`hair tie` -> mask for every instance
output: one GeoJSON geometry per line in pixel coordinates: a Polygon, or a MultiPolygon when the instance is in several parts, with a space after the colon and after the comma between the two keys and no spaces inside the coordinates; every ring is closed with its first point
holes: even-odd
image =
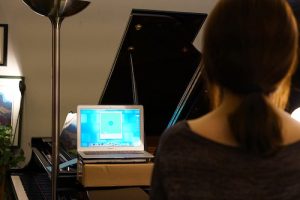
{"type": "Polygon", "coordinates": [[[258,85],[249,85],[244,88],[245,93],[263,93],[263,89],[258,85]]]}
{"type": "Polygon", "coordinates": [[[249,85],[241,86],[235,89],[234,91],[239,94],[251,94],[255,93],[259,94],[260,93],[264,93],[264,90],[258,85],[253,84],[249,85]]]}

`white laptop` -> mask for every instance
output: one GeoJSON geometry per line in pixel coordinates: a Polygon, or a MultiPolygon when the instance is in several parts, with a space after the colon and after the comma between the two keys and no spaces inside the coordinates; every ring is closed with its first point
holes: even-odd
{"type": "Polygon", "coordinates": [[[144,142],[144,111],[142,105],[79,105],[77,108],[77,149],[79,156],[87,162],[139,162],[148,161],[155,156],[145,151],[144,142]]]}

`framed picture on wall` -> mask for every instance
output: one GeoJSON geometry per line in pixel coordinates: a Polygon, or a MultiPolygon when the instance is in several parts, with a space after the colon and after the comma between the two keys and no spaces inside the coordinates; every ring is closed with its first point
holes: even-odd
{"type": "Polygon", "coordinates": [[[18,76],[0,76],[0,125],[12,126],[12,135],[13,133],[12,142],[13,146],[19,146],[20,144],[21,128],[22,119],[23,101],[23,96],[25,89],[24,77],[18,76]]]}
{"type": "Polygon", "coordinates": [[[6,66],[7,62],[7,56],[8,40],[8,25],[6,24],[0,24],[0,66],[6,66]]]}

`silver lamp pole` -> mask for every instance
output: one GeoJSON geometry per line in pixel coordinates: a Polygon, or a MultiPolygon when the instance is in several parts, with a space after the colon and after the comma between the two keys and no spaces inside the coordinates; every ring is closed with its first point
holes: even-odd
{"type": "Polygon", "coordinates": [[[52,26],[52,131],[52,168],[51,172],[52,190],[52,200],[57,200],[57,180],[59,160],[58,154],[59,149],[60,119],[60,30],[61,24],[64,18],[70,16],[77,14],[88,6],[90,2],[82,0],[22,0],[27,5],[34,11],[38,14],[48,17],[50,19],[52,26]]]}

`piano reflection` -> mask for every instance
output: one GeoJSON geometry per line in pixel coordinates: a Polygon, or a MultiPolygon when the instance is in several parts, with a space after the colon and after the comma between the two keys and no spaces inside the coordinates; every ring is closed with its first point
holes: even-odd
{"type": "MultiPolygon", "coordinates": [[[[149,151],[154,153],[160,135],[165,129],[182,119],[194,117],[205,114],[208,110],[208,99],[203,70],[200,65],[201,53],[194,47],[193,42],[204,22],[207,16],[206,14],[181,12],[147,10],[133,9],[130,15],[128,24],[123,37],[108,79],[98,104],[143,104],[145,113],[145,133],[149,151]]],[[[12,197],[16,199],[51,199],[51,158],[51,138],[32,138],[32,157],[28,165],[23,170],[12,170],[11,177],[12,197]]],[[[58,196],[62,199],[88,199],[88,190],[81,187],[76,180],[76,164],[61,169],[58,175],[58,196]]],[[[70,162],[74,157],[61,144],[60,149],[60,163],[70,162]]],[[[146,192],[148,188],[143,188],[146,192]]]]}

